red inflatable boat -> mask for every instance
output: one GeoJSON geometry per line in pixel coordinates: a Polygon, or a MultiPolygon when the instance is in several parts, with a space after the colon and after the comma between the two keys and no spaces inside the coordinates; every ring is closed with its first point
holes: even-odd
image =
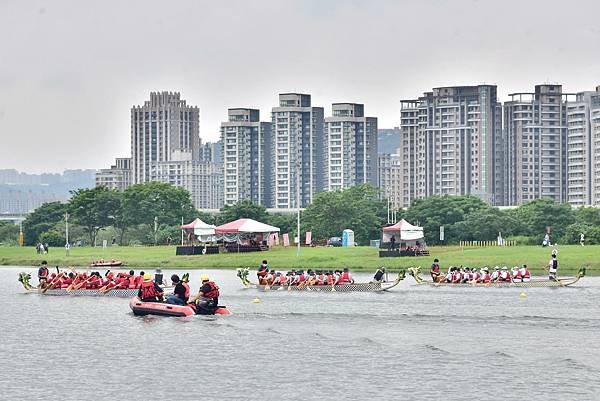
{"type": "MultiPolygon", "coordinates": [[[[179,317],[195,315],[196,314],[195,305],[191,304],[185,305],[177,305],[159,302],[143,302],[137,297],[133,297],[130,301],[129,305],[135,316],[155,315],[162,316],[174,316],[179,317]]],[[[214,314],[217,315],[230,315],[231,311],[225,306],[218,306],[214,314]]]]}

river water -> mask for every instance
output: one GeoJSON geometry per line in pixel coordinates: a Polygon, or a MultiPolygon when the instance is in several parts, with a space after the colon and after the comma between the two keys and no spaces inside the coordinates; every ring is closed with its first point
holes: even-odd
{"type": "MultiPolygon", "coordinates": [[[[242,288],[233,271],[207,271],[221,287],[221,303],[233,310],[233,316],[176,318],[156,317],[133,317],[126,299],[112,298],[56,297],[26,294],[16,279],[21,268],[4,268],[0,270],[1,336],[0,399],[5,400],[335,400],[420,400],[424,399],[467,400],[600,400],[600,278],[583,278],[576,287],[527,289],[525,297],[520,296],[522,289],[416,287],[410,277],[388,293],[305,293],[278,291],[266,293],[242,288]],[[258,295],[260,303],[251,302],[258,295]]],[[[192,290],[197,290],[200,271],[191,272],[192,290]]]]}

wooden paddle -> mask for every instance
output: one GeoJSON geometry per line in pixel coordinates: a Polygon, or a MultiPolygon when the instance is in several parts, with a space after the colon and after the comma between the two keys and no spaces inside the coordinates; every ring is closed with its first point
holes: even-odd
{"type": "Polygon", "coordinates": [[[43,294],[47,292],[46,291],[50,289],[54,289],[55,286],[57,281],[64,275],[64,272],[60,272],[51,282],[50,284],[45,287],[42,291],[43,294]]]}

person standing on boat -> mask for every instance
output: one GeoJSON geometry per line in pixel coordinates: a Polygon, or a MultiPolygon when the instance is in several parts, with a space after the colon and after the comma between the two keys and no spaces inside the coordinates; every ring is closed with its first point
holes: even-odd
{"type": "Polygon", "coordinates": [[[202,275],[201,280],[202,286],[201,286],[197,295],[190,299],[190,303],[196,303],[196,314],[207,315],[213,315],[218,306],[219,288],[214,282],[210,280],[208,275],[202,275]]]}
{"type": "Polygon", "coordinates": [[[143,281],[138,291],[138,296],[142,302],[158,302],[163,300],[164,291],[161,287],[152,280],[151,274],[147,273],[143,276],[143,281]]]}
{"type": "Polygon", "coordinates": [[[549,267],[548,273],[549,271],[549,279],[552,280],[556,281],[557,279],[557,274],[558,264],[557,255],[553,253],[548,265],[549,267]]]}

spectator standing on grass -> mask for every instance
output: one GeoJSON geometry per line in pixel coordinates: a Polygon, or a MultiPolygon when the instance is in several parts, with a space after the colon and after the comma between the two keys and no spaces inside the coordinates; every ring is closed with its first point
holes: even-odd
{"type": "Polygon", "coordinates": [[[580,245],[583,246],[584,246],[585,238],[585,237],[584,233],[581,233],[580,236],[580,245]]]}

